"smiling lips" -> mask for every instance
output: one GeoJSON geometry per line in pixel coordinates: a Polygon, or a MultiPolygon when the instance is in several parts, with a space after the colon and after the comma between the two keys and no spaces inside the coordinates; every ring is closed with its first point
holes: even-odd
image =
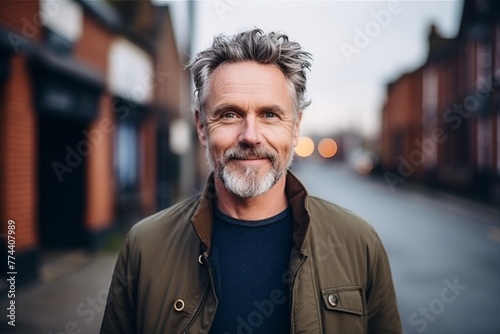
{"type": "Polygon", "coordinates": [[[267,157],[234,157],[233,160],[262,160],[267,159],[267,157]]]}
{"type": "Polygon", "coordinates": [[[266,160],[270,160],[268,158],[260,157],[251,157],[247,158],[234,158],[231,160],[236,160],[236,161],[245,163],[254,164],[259,163],[266,160]]]}

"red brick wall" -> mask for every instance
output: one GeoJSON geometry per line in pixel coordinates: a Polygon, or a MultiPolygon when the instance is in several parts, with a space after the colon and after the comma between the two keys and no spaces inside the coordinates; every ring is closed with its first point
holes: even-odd
{"type": "Polygon", "coordinates": [[[97,231],[110,227],[114,217],[115,186],[113,168],[115,119],[110,107],[111,103],[109,95],[105,94],[101,99],[99,114],[98,118],[92,123],[88,130],[89,136],[92,147],[92,151],[87,158],[87,204],[85,221],[89,229],[97,231]]]}
{"type": "MultiPolygon", "coordinates": [[[[0,88],[0,155],[3,163],[0,169],[0,219],[0,231],[5,233],[7,220],[12,219],[16,221],[17,251],[28,250],[38,247],[38,228],[37,205],[38,201],[37,158],[37,117],[31,95],[31,79],[27,69],[25,57],[21,52],[12,57],[11,75],[8,82],[0,88]]],[[[87,129],[90,135],[95,134],[97,142],[92,145],[93,151],[87,158],[87,179],[85,220],[88,228],[94,232],[109,227],[115,218],[115,180],[113,160],[114,156],[114,133],[116,125],[109,92],[105,91],[100,101],[97,119],[87,129]]],[[[82,35],[75,46],[74,57],[99,71],[106,77],[108,65],[108,53],[111,43],[116,36],[86,12],[83,19],[82,35]]],[[[153,116],[145,120],[140,129],[141,161],[141,204],[146,214],[155,211],[156,167],[156,124],[153,116]]],[[[0,1],[0,25],[15,32],[30,41],[40,41],[42,34],[39,19],[39,1],[0,1]]],[[[178,112],[179,89],[177,75],[168,82],[169,95],[168,107],[178,112]]],[[[160,70],[167,72],[172,69],[172,64],[179,60],[173,50],[168,50],[169,59],[160,70]]],[[[168,81],[166,76],[162,82],[164,89],[168,81]]]]}
{"type": "Polygon", "coordinates": [[[396,168],[399,163],[398,156],[400,153],[408,161],[409,154],[417,148],[414,140],[421,138],[422,108],[422,70],[417,71],[403,75],[400,79],[389,87],[386,106],[384,108],[382,143],[382,163],[385,168],[396,168]],[[402,152],[396,152],[393,147],[402,145],[402,152]],[[401,134],[403,138],[397,137],[397,134],[401,134]]]}
{"type": "Polygon", "coordinates": [[[1,1],[0,6],[0,24],[5,27],[19,34],[24,38],[31,40],[39,40],[42,34],[41,25],[39,18],[39,1],[1,1]]]}
{"type": "Polygon", "coordinates": [[[109,49],[113,38],[112,33],[85,12],[83,20],[83,29],[82,34],[74,50],[74,57],[94,67],[100,71],[105,75],[107,74],[108,58],[109,49]]]}
{"type": "MultiPolygon", "coordinates": [[[[87,192],[85,218],[89,230],[97,231],[109,227],[114,219],[114,203],[115,199],[113,165],[115,120],[112,110],[111,98],[105,91],[100,101],[97,119],[93,121],[87,130],[91,139],[92,151],[87,158],[87,192]]],[[[83,27],[82,34],[74,48],[74,57],[101,72],[105,78],[107,74],[108,54],[113,36],[106,28],[86,13],[83,19],[83,27]]]]}
{"type": "Polygon", "coordinates": [[[0,116],[0,136],[2,137],[0,151],[3,160],[0,178],[0,184],[4,188],[0,190],[2,195],[0,199],[2,232],[5,233],[7,220],[11,219],[16,221],[16,250],[21,251],[34,248],[38,245],[37,230],[37,149],[36,138],[37,134],[36,117],[32,101],[30,82],[30,77],[27,70],[25,57],[21,55],[12,57],[10,79],[6,84],[0,104],[1,111],[0,116]]]}
{"type": "Polygon", "coordinates": [[[390,128],[405,128],[412,124],[422,122],[422,73],[421,69],[416,71],[405,75],[398,80],[394,85],[390,93],[389,106],[391,115],[388,121],[390,128]]]}

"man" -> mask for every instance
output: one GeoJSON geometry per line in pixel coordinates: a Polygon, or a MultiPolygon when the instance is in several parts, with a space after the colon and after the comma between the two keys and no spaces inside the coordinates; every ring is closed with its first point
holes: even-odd
{"type": "Polygon", "coordinates": [[[305,97],[306,71],[310,66],[310,54],[302,50],[299,44],[289,41],[286,35],[274,33],[264,34],[259,28],[230,37],[218,36],[211,47],[199,53],[190,65],[197,91],[195,114],[198,135],[213,171],[203,195],[184,201],[145,219],[133,227],[127,236],[115,268],[103,321],[101,333],[341,333],[402,333],[388,260],[381,242],[372,227],[348,211],[328,202],[310,196],[294,175],[288,171],[298,139],[302,112],[309,103],[305,97]]]}

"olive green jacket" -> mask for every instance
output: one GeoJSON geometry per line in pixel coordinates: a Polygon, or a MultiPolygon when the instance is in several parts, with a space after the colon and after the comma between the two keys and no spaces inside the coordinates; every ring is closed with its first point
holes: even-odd
{"type": "MultiPolygon", "coordinates": [[[[289,172],[287,176],[286,192],[293,214],[293,248],[291,252],[289,271],[283,275],[290,282],[291,318],[291,333],[335,333],[344,334],[367,333],[401,333],[401,326],[388,259],[382,244],[373,228],[354,214],[336,205],[308,195],[302,184],[289,172]]],[[[130,333],[208,333],[217,308],[217,298],[213,283],[214,275],[208,257],[210,250],[213,200],[216,194],[212,175],[203,195],[184,201],[145,219],[134,226],[127,236],[117,261],[109,292],[101,333],[125,334],[130,333]]],[[[241,328],[235,329],[234,333],[258,333],[257,324],[242,314],[241,328]]],[[[265,315],[267,310],[255,310],[261,312],[265,315]]]]}

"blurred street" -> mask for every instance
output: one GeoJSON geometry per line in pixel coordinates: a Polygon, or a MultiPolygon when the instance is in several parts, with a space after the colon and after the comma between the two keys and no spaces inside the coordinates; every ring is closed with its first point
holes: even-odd
{"type": "Polygon", "coordinates": [[[311,193],[354,211],[375,227],[385,245],[391,263],[402,323],[406,333],[496,334],[500,332],[500,234],[500,212],[477,204],[445,195],[426,192],[421,189],[410,189],[400,186],[392,192],[383,178],[360,177],[353,171],[340,164],[323,163],[315,164],[309,160],[296,162],[293,169],[311,193]]]}
{"type": "MultiPolygon", "coordinates": [[[[0,278],[0,306],[4,311],[0,333],[69,334],[98,333],[110,280],[122,237],[131,224],[197,192],[211,170],[204,159],[205,149],[197,140],[192,110],[212,82],[200,87],[193,86],[196,77],[186,66],[220,34],[230,35],[252,27],[289,36],[313,56],[313,67],[301,66],[307,79],[306,98],[313,101],[301,120],[294,170],[311,193],[351,210],[376,227],[390,258],[405,333],[500,334],[500,0],[414,1],[326,1],[308,2],[120,0],[23,1],[5,0],[0,3],[0,251],[4,260],[0,278]],[[392,185],[382,177],[361,176],[373,169],[391,174],[392,185]],[[457,196],[464,193],[485,202],[474,202],[457,196]],[[15,318],[16,327],[8,326],[9,315],[15,318]]],[[[291,80],[298,92],[306,89],[291,80]]]]}

